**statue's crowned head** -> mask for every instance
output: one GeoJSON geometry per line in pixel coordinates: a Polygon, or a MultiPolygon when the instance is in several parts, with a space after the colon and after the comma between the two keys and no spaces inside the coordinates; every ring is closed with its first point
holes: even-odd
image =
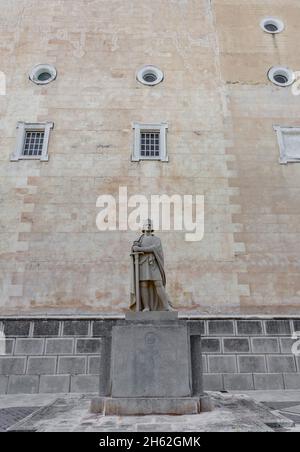
{"type": "Polygon", "coordinates": [[[142,230],[143,233],[148,232],[149,232],[153,233],[154,231],[153,227],[153,223],[151,219],[148,219],[144,222],[142,230]]]}

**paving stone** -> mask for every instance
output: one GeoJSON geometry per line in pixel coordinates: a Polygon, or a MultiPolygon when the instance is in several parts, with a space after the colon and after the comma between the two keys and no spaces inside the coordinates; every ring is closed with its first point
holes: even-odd
{"type": "Polygon", "coordinates": [[[39,378],[38,376],[25,375],[19,376],[13,375],[9,377],[9,381],[8,392],[10,394],[34,394],[38,392],[39,378]]]}
{"type": "Polygon", "coordinates": [[[192,320],[187,322],[189,329],[190,334],[193,335],[201,335],[201,336],[205,334],[205,322],[200,320],[192,320]]]}
{"type": "Polygon", "coordinates": [[[204,391],[220,391],[224,389],[223,385],[223,381],[222,374],[203,374],[203,383],[204,391]]]}
{"type": "Polygon", "coordinates": [[[34,330],[33,334],[35,337],[38,336],[58,336],[59,332],[59,321],[55,320],[39,320],[34,322],[34,330]]]}
{"type": "Polygon", "coordinates": [[[42,375],[40,379],[40,383],[39,392],[42,393],[68,393],[70,389],[70,376],[68,375],[42,375]]]}
{"type": "Polygon", "coordinates": [[[84,357],[59,357],[58,366],[58,373],[61,374],[73,374],[71,375],[80,374],[85,374],[86,372],[86,358],[84,357]]]}
{"type": "Polygon", "coordinates": [[[237,371],[236,362],[236,357],[227,355],[225,356],[208,356],[208,366],[209,372],[214,373],[234,373],[237,371]]]}
{"type": "Polygon", "coordinates": [[[0,378],[0,394],[6,394],[7,390],[8,381],[8,377],[6,376],[1,375],[0,378]]]}
{"type": "Polygon", "coordinates": [[[224,345],[224,352],[227,353],[232,353],[249,352],[250,350],[249,340],[245,338],[225,338],[223,339],[224,345]]]}
{"type": "Polygon", "coordinates": [[[254,374],[254,386],[256,390],[277,390],[284,389],[284,385],[283,376],[282,374],[254,374]]]}
{"type": "Polygon", "coordinates": [[[276,338],[268,338],[265,337],[261,338],[252,338],[252,349],[253,353],[266,353],[264,354],[271,353],[278,353],[280,352],[278,339],[276,338]]]}
{"type": "Polygon", "coordinates": [[[237,323],[237,331],[238,335],[258,335],[263,334],[263,331],[262,322],[257,320],[238,320],[237,323]]]}
{"type": "Polygon", "coordinates": [[[74,343],[73,339],[63,339],[57,338],[59,339],[47,339],[46,342],[46,354],[52,355],[71,354],[73,353],[73,349],[74,343]]]}
{"type": "Polygon", "coordinates": [[[79,339],[77,340],[76,349],[76,353],[81,354],[97,354],[100,352],[101,348],[101,343],[102,343],[101,339],[79,339]]]}
{"type": "Polygon", "coordinates": [[[112,327],[115,323],[115,321],[108,320],[105,320],[101,321],[94,321],[92,327],[92,335],[95,337],[107,336],[111,336],[112,332],[112,327]]]}
{"type": "Polygon", "coordinates": [[[25,371],[25,358],[13,357],[0,357],[0,375],[12,375],[23,374],[25,371]]]}
{"type": "Polygon", "coordinates": [[[263,356],[253,356],[249,355],[251,356],[239,356],[238,358],[239,368],[241,373],[262,373],[266,372],[266,366],[265,357],[263,356]]]}
{"type": "Polygon", "coordinates": [[[225,374],[223,375],[224,381],[224,386],[225,390],[242,390],[240,391],[249,390],[253,390],[254,388],[253,375],[251,374],[225,374]]]}
{"type": "Polygon", "coordinates": [[[76,321],[76,320],[64,321],[63,324],[63,335],[66,336],[87,336],[89,332],[89,321],[81,320],[76,321]]]}
{"type": "Polygon", "coordinates": [[[270,373],[288,372],[296,372],[296,367],[295,360],[294,356],[278,355],[280,356],[267,356],[268,369],[270,373]]]}
{"type": "Polygon", "coordinates": [[[28,375],[47,375],[54,374],[56,369],[56,358],[54,357],[29,357],[28,361],[27,372],[28,375]]]}
{"type": "Polygon", "coordinates": [[[89,375],[79,375],[75,376],[71,376],[71,392],[78,393],[98,393],[99,387],[99,376],[89,375]]]}
{"type": "Polygon", "coordinates": [[[291,333],[290,323],[289,320],[266,320],[266,333],[269,335],[290,335],[291,333]]]}
{"type": "Polygon", "coordinates": [[[15,336],[17,337],[22,336],[29,336],[30,328],[30,321],[14,320],[6,320],[2,323],[4,323],[4,332],[6,337],[15,336]]]}
{"type": "Polygon", "coordinates": [[[138,424],[137,427],[137,432],[171,432],[173,431],[172,426],[172,424],[163,424],[159,425],[155,424],[138,424]]]}
{"type": "Polygon", "coordinates": [[[268,408],[256,402],[247,396],[243,395],[238,395],[214,393],[212,396],[214,404],[217,408],[212,412],[198,415],[174,416],[143,416],[139,418],[135,416],[117,417],[104,417],[88,414],[91,396],[85,396],[72,394],[72,403],[63,396],[54,402],[35,413],[30,418],[19,423],[18,428],[22,428],[26,431],[32,430],[53,432],[58,431],[73,431],[102,432],[106,434],[114,431],[118,433],[126,431],[136,431],[139,425],[139,431],[149,431],[170,430],[167,426],[171,426],[173,432],[234,431],[267,431],[272,432],[270,428],[266,426],[266,422],[278,422],[279,418],[272,414],[268,408]]]}
{"type": "Polygon", "coordinates": [[[15,355],[42,355],[43,353],[44,343],[44,339],[29,339],[25,338],[27,339],[17,339],[16,342],[15,351],[15,355]]]}
{"type": "Polygon", "coordinates": [[[219,353],[221,352],[221,348],[220,339],[214,338],[202,338],[201,341],[201,345],[202,353],[219,353]]]}
{"type": "Polygon", "coordinates": [[[291,390],[293,389],[297,390],[300,389],[300,373],[285,373],[284,376],[285,389],[291,390]]]}
{"type": "Polygon", "coordinates": [[[208,321],[208,329],[209,335],[233,335],[234,333],[234,324],[232,320],[212,320],[208,321]]]}

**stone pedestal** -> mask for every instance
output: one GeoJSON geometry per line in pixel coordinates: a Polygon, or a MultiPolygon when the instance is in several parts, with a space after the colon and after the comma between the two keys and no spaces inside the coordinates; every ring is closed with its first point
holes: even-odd
{"type": "Polygon", "coordinates": [[[178,319],[178,313],[172,312],[149,312],[147,313],[127,313],[125,321],[118,321],[112,328],[111,353],[106,361],[108,365],[106,372],[101,374],[103,379],[106,374],[109,381],[100,381],[100,396],[92,401],[91,411],[108,415],[184,414],[198,414],[201,410],[202,382],[201,336],[192,333],[187,321],[178,319]]]}

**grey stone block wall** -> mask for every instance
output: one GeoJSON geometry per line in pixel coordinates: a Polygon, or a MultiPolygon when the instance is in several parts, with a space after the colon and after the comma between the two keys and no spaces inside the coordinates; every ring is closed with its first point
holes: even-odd
{"type": "MultiPolygon", "coordinates": [[[[0,394],[37,393],[64,393],[68,392],[87,393],[97,393],[102,380],[109,369],[109,362],[106,355],[109,348],[112,325],[117,321],[112,319],[15,319],[0,319],[4,324],[4,330],[6,337],[6,354],[0,357],[0,394]]],[[[300,319],[259,318],[251,319],[230,319],[211,318],[188,320],[191,335],[202,335],[202,344],[204,383],[204,390],[235,390],[300,389],[300,357],[294,356],[291,349],[296,340],[292,338],[293,331],[300,331],[300,319]]]]}

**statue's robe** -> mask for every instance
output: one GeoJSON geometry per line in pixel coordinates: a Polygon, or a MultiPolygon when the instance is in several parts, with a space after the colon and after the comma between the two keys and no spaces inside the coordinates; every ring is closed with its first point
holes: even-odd
{"type": "MultiPolygon", "coordinates": [[[[165,287],[166,285],[166,278],[164,268],[164,256],[161,241],[157,236],[143,234],[138,241],[134,242],[133,246],[140,246],[143,254],[139,256],[139,281],[152,281],[149,285],[150,297],[150,310],[165,310],[157,294],[153,282],[154,281],[161,281],[165,287]]],[[[135,310],[136,306],[135,279],[135,272],[134,259],[132,259],[131,272],[131,298],[130,309],[135,310]]],[[[142,309],[143,307],[143,303],[141,299],[142,309]]]]}

